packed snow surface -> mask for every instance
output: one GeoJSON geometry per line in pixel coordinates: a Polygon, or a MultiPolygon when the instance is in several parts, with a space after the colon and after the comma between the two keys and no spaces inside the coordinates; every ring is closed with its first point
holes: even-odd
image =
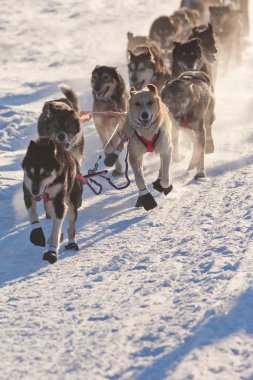
{"type": "MultiPolygon", "coordinates": [[[[78,93],[83,110],[91,110],[92,102],[90,83],[91,70],[98,64],[118,66],[128,86],[126,59],[126,32],[146,35],[153,20],[160,15],[172,13],[180,4],[175,0],[128,0],[123,2],[106,0],[46,0],[41,2],[30,0],[0,0],[0,53],[1,76],[0,101],[0,287],[0,379],[24,379],[151,380],[222,380],[253,379],[253,283],[252,275],[253,237],[252,219],[253,207],[252,183],[253,177],[253,120],[252,116],[253,100],[253,46],[249,38],[241,63],[232,67],[226,76],[219,75],[216,90],[216,119],[213,129],[216,152],[206,157],[207,179],[195,183],[192,172],[186,173],[190,153],[186,150],[186,159],[179,164],[172,163],[171,173],[174,190],[166,197],[152,191],[159,206],[150,212],[134,208],[138,192],[130,169],[131,187],[118,192],[105,183],[103,193],[98,197],[85,188],[77,223],[79,252],[65,252],[62,245],[57,263],[52,266],[42,260],[43,250],[30,244],[29,237],[30,229],[22,197],[22,177],[21,162],[30,140],[37,137],[36,123],[44,102],[59,97],[58,85],[63,82],[71,85],[78,93]]],[[[86,141],[86,160],[82,169],[84,173],[93,166],[102,151],[93,120],[83,125],[86,141]]],[[[158,159],[148,154],[145,160],[145,174],[149,185],[157,177],[158,159]]],[[[48,236],[51,221],[46,220],[41,203],[39,209],[42,224],[48,236]]]]}

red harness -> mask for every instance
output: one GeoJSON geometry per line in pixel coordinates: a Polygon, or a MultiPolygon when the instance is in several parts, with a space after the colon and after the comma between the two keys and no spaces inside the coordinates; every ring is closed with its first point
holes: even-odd
{"type": "Polygon", "coordinates": [[[135,131],[135,133],[139,140],[143,143],[147,150],[147,152],[152,152],[154,151],[154,147],[157,140],[159,136],[160,132],[160,129],[157,134],[154,134],[151,140],[146,139],[145,137],[141,136],[135,131]]]}
{"type": "Polygon", "coordinates": [[[181,126],[189,129],[192,129],[187,120],[188,119],[186,119],[182,117],[178,117],[177,120],[180,124],[181,126]]]}

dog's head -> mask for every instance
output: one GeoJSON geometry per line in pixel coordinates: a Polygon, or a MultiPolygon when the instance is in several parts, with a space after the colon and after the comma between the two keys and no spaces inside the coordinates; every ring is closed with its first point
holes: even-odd
{"type": "Polygon", "coordinates": [[[192,93],[191,82],[178,78],[174,80],[166,82],[162,90],[161,97],[163,101],[174,116],[184,114],[187,107],[190,101],[192,93]]]}
{"type": "Polygon", "coordinates": [[[145,36],[142,36],[138,35],[134,36],[133,33],[129,32],[127,33],[128,47],[127,45],[128,50],[134,50],[136,46],[141,45],[149,45],[151,42],[150,38],[145,36]]]}
{"type": "Polygon", "coordinates": [[[119,90],[119,86],[122,86],[122,81],[117,67],[101,66],[97,65],[93,71],[92,70],[91,84],[94,97],[98,100],[106,101],[116,96],[117,91],[119,90]]]}
{"type": "Polygon", "coordinates": [[[131,87],[135,87],[136,90],[140,90],[149,84],[152,80],[155,70],[155,64],[156,66],[155,58],[153,54],[148,46],[140,45],[133,52],[129,50],[130,57],[128,67],[129,79],[131,87]]]}
{"type": "Polygon", "coordinates": [[[224,27],[230,15],[231,11],[230,7],[229,5],[227,5],[222,6],[210,6],[209,8],[210,16],[210,20],[214,30],[218,35],[223,33],[224,31],[224,27]]]}
{"type": "Polygon", "coordinates": [[[178,42],[174,42],[174,48],[172,54],[173,65],[176,65],[180,67],[181,72],[192,70],[196,70],[200,67],[201,63],[202,56],[201,43],[200,39],[196,38],[195,38],[183,43],[178,42]]]}
{"type": "Polygon", "coordinates": [[[177,26],[176,26],[171,18],[166,16],[161,16],[152,23],[150,30],[150,38],[158,43],[161,48],[164,49],[169,49],[171,46],[177,32],[177,26]]]}
{"type": "Polygon", "coordinates": [[[216,42],[214,37],[213,28],[211,24],[206,25],[201,25],[197,26],[192,29],[192,33],[189,38],[189,39],[198,38],[200,39],[203,49],[208,53],[211,59],[212,56],[215,61],[215,55],[218,51],[216,46],[216,42]]]}
{"type": "Polygon", "coordinates": [[[142,128],[147,129],[152,127],[157,120],[158,116],[160,112],[161,102],[160,98],[158,94],[156,86],[149,84],[146,88],[141,91],[136,91],[135,88],[131,88],[130,95],[129,106],[129,110],[131,117],[132,121],[133,121],[136,128],[142,128]]]}
{"type": "Polygon", "coordinates": [[[57,153],[58,149],[60,149],[60,145],[54,142],[54,140],[47,138],[41,138],[36,141],[31,141],[29,145],[25,156],[22,163],[22,167],[24,171],[24,183],[26,187],[30,193],[36,201],[41,200],[46,189],[48,185],[52,183],[56,178],[59,174],[60,169],[62,164],[58,158],[57,153]]]}
{"type": "Polygon", "coordinates": [[[80,119],[78,113],[69,106],[63,102],[55,100],[57,101],[50,101],[46,103],[43,108],[43,113],[44,125],[45,131],[47,136],[62,144],[66,149],[77,134],[81,132],[81,124],[80,119]]]}

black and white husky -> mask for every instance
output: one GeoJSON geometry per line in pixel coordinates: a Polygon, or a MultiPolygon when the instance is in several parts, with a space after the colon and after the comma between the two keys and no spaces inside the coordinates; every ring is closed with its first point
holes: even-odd
{"type": "Polygon", "coordinates": [[[64,248],[68,250],[73,249],[78,251],[78,247],[75,241],[75,224],[77,216],[77,207],[80,202],[81,192],[80,187],[76,179],[76,175],[79,169],[77,161],[71,152],[67,150],[60,144],[49,138],[40,138],[36,141],[31,141],[29,145],[25,156],[22,163],[22,167],[24,171],[23,189],[24,195],[24,199],[32,229],[30,236],[31,242],[35,245],[44,247],[46,243],[45,237],[39,221],[36,209],[36,202],[44,198],[46,210],[52,221],[52,228],[50,237],[48,241],[49,246],[47,250],[42,258],[52,264],[57,260],[57,256],[63,220],[68,206],[69,221],[68,236],[69,242],[64,248]]]}

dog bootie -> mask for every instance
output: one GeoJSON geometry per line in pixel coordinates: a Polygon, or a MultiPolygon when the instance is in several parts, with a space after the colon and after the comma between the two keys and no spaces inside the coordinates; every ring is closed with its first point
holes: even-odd
{"type": "Polygon", "coordinates": [[[170,186],[167,188],[163,188],[163,193],[166,195],[170,193],[172,191],[173,187],[172,185],[168,185],[170,186]]]}
{"type": "Polygon", "coordinates": [[[201,171],[195,174],[197,175],[194,176],[194,180],[198,180],[204,178],[205,178],[205,172],[203,171],[201,171]]]}
{"type": "Polygon", "coordinates": [[[138,198],[145,210],[148,211],[157,207],[157,204],[154,198],[150,192],[147,190],[149,189],[139,190],[139,198],[138,198]]]}
{"type": "Polygon", "coordinates": [[[170,193],[173,188],[172,184],[171,186],[170,184],[168,188],[164,188],[162,187],[160,182],[161,180],[159,177],[155,182],[151,183],[153,184],[153,188],[161,193],[164,193],[166,195],[170,193]]]}
{"type": "Polygon", "coordinates": [[[54,264],[57,260],[57,253],[54,251],[50,251],[50,250],[46,252],[45,252],[43,256],[43,260],[48,261],[50,264],[54,264]]]}
{"type": "Polygon", "coordinates": [[[154,182],[152,184],[154,189],[161,193],[163,192],[163,188],[160,183],[161,179],[159,178],[154,182]]]}
{"type": "Polygon", "coordinates": [[[32,230],[30,234],[30,240],[34,245],[39,246],[45,247],[46,242],[44,233],[41,227],[39,222],[36,222],[32,223],[32,230]]]}
{"type": "Polygon", "coordinates": [[[71,250],[78,251],[79,249],[79,248],[76,242],[74,241],[70,241],[65,247],[66,250],[71,250]]]}
{"type": "Polygon", "coordinates": [[[115,149],[112,153],[107,154],[104,161],[104,164],[109,167],[113,166],[116,162],[118,158],[118,157],[121,152],[115,149]]]}
{"type": "Polygon", "coordinates": [[[140,195],[137,199],[135,206],[136,208],[140,208],[143,207],[142,200],[141,202],[141,198],[140,195]]]}

